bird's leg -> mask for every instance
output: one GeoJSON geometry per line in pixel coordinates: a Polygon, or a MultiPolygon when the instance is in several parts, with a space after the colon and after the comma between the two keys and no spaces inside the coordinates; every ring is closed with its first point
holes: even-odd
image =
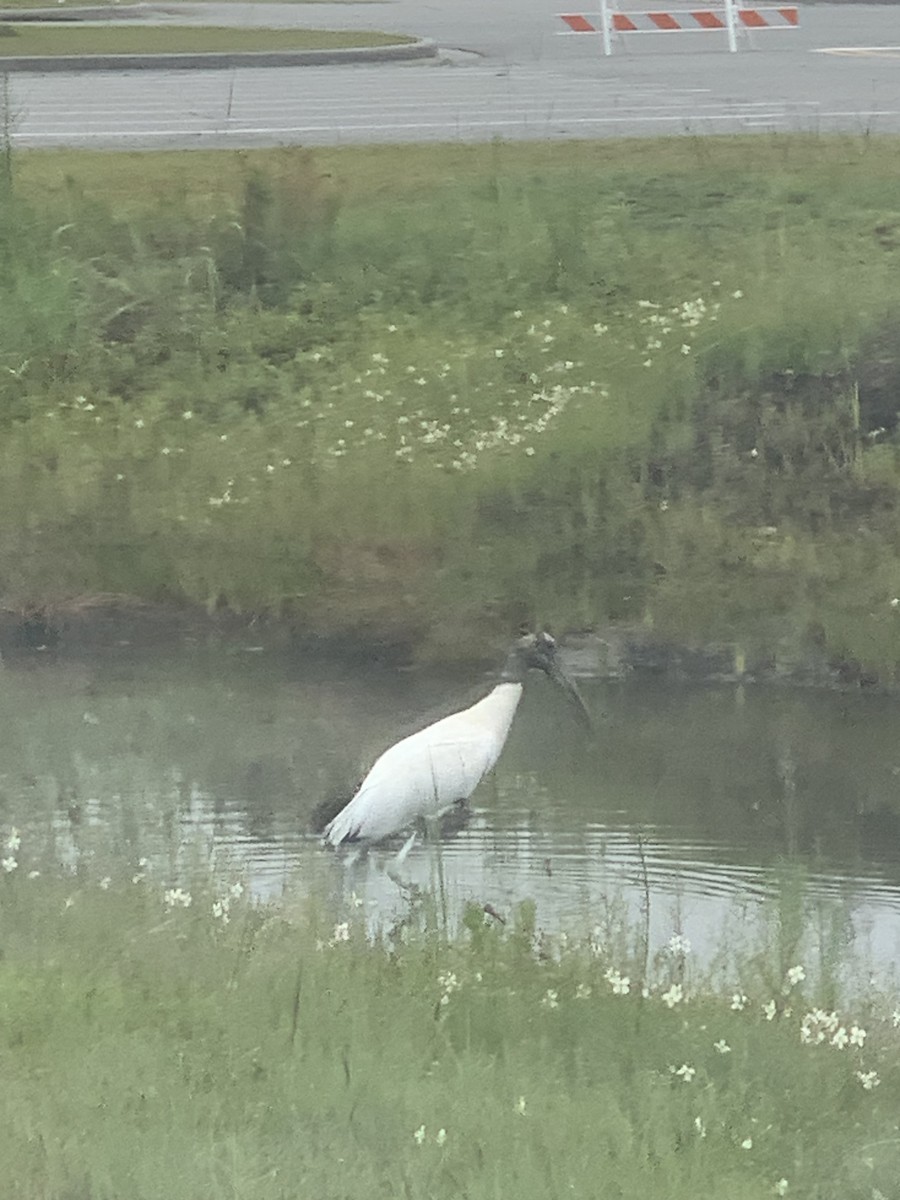
{"type": "Polygon", "coordinates": [[[360,861],[364,861],[368,856],[368,847],[364,844],[356,844],[345,858],[345,866],[348,870],[354,868],[360,861]]]}
{"type": "Polygon", "coordinates": [[[441,831],[440,816],[427,815],[423,817],[425,829],[425,840],[429,843],[440,843],[441,837],[441,831]]]}
{"type": "Polygon", "coordinates": [[[399,866],[404,862],[412,848],[418,836],[418,831],[413,831],[400,850],[397,854],[395,860],[395,866],[399,866]]]}
{"type": "Polygon", "coordinates": [[[432,892],[439,906],[440,917],[443,930],[446,934],[448,923],[447,896],[444,875],[440,815],[425,816],[426,841],[430,844],[433,853],[432,870],[432,892]]]}
{"type": "Polygon", "coordinates": [[[405,893],[413,893],[417,892],[417,887],[413,882],[408,883],[402,879],[398,872],[398,868],[405,862],[418,836],[418,831],[414,830],[396,855],[391,866],[385,866],[385,873],[398,888],[405,893]]]}

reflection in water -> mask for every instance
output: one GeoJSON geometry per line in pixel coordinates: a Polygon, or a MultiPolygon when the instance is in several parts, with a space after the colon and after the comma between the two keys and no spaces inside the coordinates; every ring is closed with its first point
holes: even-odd
{"type": "MultiPolygon", "coordinates": [[[[534,898],[543,927],[586,930],[615,910],[636,916],[649,893],[653,938],[662,943],[677,927],[708,953],[745,927],[785,866],[803,868],[809,905],[840,898],[882,964],[895,960],[900,943],[900,745],[895,734],[900,707],[896,698],[769,689],[693,688],[669,682],[586,683],[583,689],[600,726],[591,745],[553,691],[538,677],[527,691],[496,775],[475,794],[473,819],[441,845],[439,865],[453,906],[472,898],[504,912],[523,898],[534,898]]],[[[336,899],[353,893],[366,910],[387,920],[404,902],[383,869],[388,850],[357,860],[323,851],[309,828],[313,809],[326,795],[348,793],[381,748],[440,712],[433,706],[454,691],[453,678],[383,671],[367,674],[329,663],[196,649],[169,659],[114,654],[88,662],[27,662],[0,669],[0,714],[5,734],[0,770],[0,831],[14,824],[23,832],[23,861],[45,868],[53,860],[75,863],[115,859],[128,871],[141,856],[187,871],[202,846],[224,870],[245,871],[258,895],[271,897],[291,888],[317,887],[336,899]]],[[[417,845],[402,867],[405,878],[429,886],[438,866],[435,847],[417,845]]]]}

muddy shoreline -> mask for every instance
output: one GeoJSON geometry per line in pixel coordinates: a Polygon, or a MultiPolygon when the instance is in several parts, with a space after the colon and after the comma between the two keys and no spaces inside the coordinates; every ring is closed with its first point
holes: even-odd
{"type": "MultiPolygon", "coordinates": [[[[10,664],[29,660],[104,657],[134,650],[141,653],[202,647],[232,654],[277,653],[400,669],[418,665],[420,645],[412,632],[407,640],[370,633],[319,635],[294,620],[222,611],[211,614],[198,607],[146,602],[130,597],[99,597],[52,610],[0,611],[0,659],[10,664]]],[[[899,689],[853,659],[831,657],[824,648],[811,644],[799,650],[789,639],[764,649],[748,649],[733,641],[685,645],[636,625],[622,623],[560,637],[570,669],[582,678],[623,679],[633,676],[656,677],[693,684],[756,683],[832,689],[864,689],[888,693],[899,689]]],[[[488,669],[495,658],[486,653],[473,655],[472,662],[488,669]]],[[[442,666],[433,658],[428,659],[429,666],[442,666]]]]}

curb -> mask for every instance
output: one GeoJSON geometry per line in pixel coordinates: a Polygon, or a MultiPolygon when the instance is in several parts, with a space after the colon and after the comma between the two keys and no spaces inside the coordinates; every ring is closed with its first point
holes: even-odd
{"type": "Polygon", "coordinates": [[[341,49],[306,51],[238,51],[232,52],[93,55],[63,56],[33,56],[0,58],[0,75],[10,72],[29,72],[36,73],[61,72],[200,69],[263,68],[409,61],[437,57],[437,44],[431,39],[420,39],[415,42],[377,47],[356,47],[341,49]]]}

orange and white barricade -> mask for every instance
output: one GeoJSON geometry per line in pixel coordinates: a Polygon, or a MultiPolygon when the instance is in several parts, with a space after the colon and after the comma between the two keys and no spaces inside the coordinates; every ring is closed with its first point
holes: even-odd
{"type": "Polygon", "coordinates": [[[701,9],[668,8],[664,10],[625,11],[615,7],[615,0],[600,0],[600,12],[588,14],[558,14],[568,28],[560,32],[574,34],[597,34],[601,37],[604,55],[612,55],[614,38],[633,33],[726,32],[729,52],[738,51],[738,36],[759,30],[796,29],[799,25],[799,11],[797,7],[773,7],[741,8],[732,0],[713,0],[701,9]]]}

